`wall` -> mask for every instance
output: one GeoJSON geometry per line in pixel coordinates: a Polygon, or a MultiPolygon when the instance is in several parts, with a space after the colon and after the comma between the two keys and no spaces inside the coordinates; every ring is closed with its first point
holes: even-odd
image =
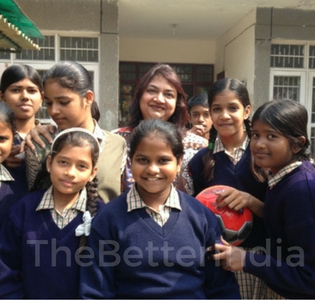
{"type": "Polygon", "coordinates": [[[215,60],[215,41],[189,40],[157,40],[124,38],[120,38],[120,44],[119,61],[126,61],[149,62],[166,62],[179,63],[214,64],[215,60]]]}
{"type": "Polygon", "coordinates": [[[250,97],[252,103],[254,103],[254,94],[253,90],[254,82],[254,71],[255,49],[255,33],[256,11],[253,10],[228,31],[221,38],[217,40],[216,50],[215,71],[215,79],[217,74],[223,71],[225,72],[225,77],[234,77],[246,82],[246,84],[250,97]]]}

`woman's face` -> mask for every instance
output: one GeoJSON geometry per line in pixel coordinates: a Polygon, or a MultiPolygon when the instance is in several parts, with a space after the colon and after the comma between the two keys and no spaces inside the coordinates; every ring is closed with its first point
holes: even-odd
{"type": "Polygon", "coordinates": [[[46,104],[48,113],[53,120],[58,126],[60,130],[62,130],[73,127],[78,127],[87,128],[88,115],[91,115],[90,108],[91,103],[92,104],[93,100],[82,97],[77,93],[67,88],[62,87],[58,82],[48,80],[45,85],[44,90],[44,97],[46,104]]]}
{"type": "Polygon", "coordinates": [[[168,121],[175,111],[177,98],[177,90],[161,75],[156,75],[149,83],[144,91],[142,96],[140,100],[140,109],[144,120],[151,119],[160,119],[166,121],[168,121]]]}
{"type": "Polygon", "coordinates": [[[1,97],[7,104],[12,110],[18,120],[27,120],[33,118],[39,109],[42,102],[42,97],[43,97],[42,93],[37,85],[32,82],[29,78],[25,78],[21,80],[10,85],[1,95],[1,97]]]}

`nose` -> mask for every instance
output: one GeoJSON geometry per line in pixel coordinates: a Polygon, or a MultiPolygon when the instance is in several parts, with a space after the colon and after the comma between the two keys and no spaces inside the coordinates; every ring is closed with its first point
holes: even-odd
{"type": "Polygon", "coordinates": [[[229,114],[228,110],[223,110],[221,116],[221,118],[227,119],[230,118],[230,114],[229,114]]]}
{"type": "Polygon", "coordinates": [[[65,171],[65,175],[69,176],[74,177],[75,173],[75,167],[72,165],[71,165],[67,167],[65,171]]]}
{"type": "Polygon", "coordinates": [[[162,92],[159,92],[157,96],[155,98],[157,101],[164,102],[164,96],[162,92]]]}
{"type": "Polygon", "coordinates": [[[27,90],[23,89],[21,93],[21,99],[24,100],[28,100],[29,98],[29,94],[27,90]]]}
{"type": "Polygon", "coordinates": [[[202,116],[204,115],[199,115],[198,120],[199,123],[204,123],[205,121],[204,117],[202,116]]]}
{"type": "Polygon", "coordinates": [[[158,174],[159,172],[159,168],[156,163],[153,163],[149,164],[149,165],[147,169],[147,173],[150,174],[158,174]]]}
{"type": "Polygon", "coordinates": [[[56,104],[52,104],[49,106],[47,106],[47,110],[50,116],[51,115],[55,115],[60,113],[60,110],[58,105],[56,104]]]}

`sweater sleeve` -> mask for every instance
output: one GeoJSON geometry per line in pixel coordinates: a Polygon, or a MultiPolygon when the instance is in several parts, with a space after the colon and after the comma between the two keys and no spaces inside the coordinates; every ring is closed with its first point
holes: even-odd
{"type": "Polygon", "coordinates": [[[19,232],[16,227],[11,220],[11,218],[8,218],[1,228],[0,237],[0,298],[3,299],[13,298],[18,299],[23,299],[23,289],[21,269],[21,236],[19,232]]]}
{"type": "MultiPolygon", "coordinates": [[[[213,250],[206,253],[205,262],[205,272],[206,276],[205,285],[205,292],[208,299],[239,299],[241,298],[237,281],[233,272],[223,270],[218,262],[213,260],[211,256],[213,254],[213,250]]],[[[209,227],[207,235],[208,235],[208,243],[207,247],[214,246],[214,243],[220,241],[221,231],[219,227],[217,219],[214,214],[210,211],[206,213],[208,221],[209,227]]]]}

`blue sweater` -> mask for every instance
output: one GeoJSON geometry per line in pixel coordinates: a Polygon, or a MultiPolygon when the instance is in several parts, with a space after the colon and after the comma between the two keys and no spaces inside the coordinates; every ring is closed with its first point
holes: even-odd
{"type": "Polygon", "coordinates": [[[315,298],[315,257],[314,253],[315,247],[315,172],[313,166],[308,162],[303,162],[303,164],[285,176],[277,185],[267,192],[266,197],[265,206],[264,219],[268,241],[266,249],[266,255],[252,255],[247,254],[244,271],[251,273],[262,279],[276,292],[286,298],[315,298]]]}
{"type": "MultiPolygon", "coordinates": [[[[254,177],[250,169],[250,150],[249,145],[239,161],[235,166],[227,155],[223,152],[214,153],[215,164],[214,171],[214,176],[211,181],[207,180],[203,175],[205,165],[203,161],[203,158],[209,150],[206,148],[199,151],[191,160],[189,164],[189,168],[193,181],[195,192],[196,195],[206,188],[215,185],[226,185],[248,193],[262,201],[264,201],[265,194],[267,189],[267,184],[258,182],[254,177]]],[[[254,219],[252,231],[245,241],[239,246],[246,247],[265,246],[265,235],[263,221],[262,219],[253,214],[254,219]]]]}
{"type": "MultiPolygon", "coordinates": [[[[3,226],[0,233],[0,298],[72,298],[78,298],[79,282],[79,268],[80,260],[76,261],[75,256],[79,247],[79,237],[75,237],[75,230],[77,226],[83,223],[82,218],[83,213],[79,213],[64,229],[59,229],[53,220],[49,210],[45,210],[35,211],[42,198],[45,191],[41,190],[27,195],[11,208],[9,216],[3,226]]],[[[99,209],[104,205],[103,201],[98,201],[99,209]]]]}
{"type": "Polygon", "coordinates": [[[219,240],[220,230],[215,216],[200,203],[185,193],[179,192],[182,211],[173,209],[169,218],[165,225],[161,227],[150,217],[144,208],[127,212],[126,192],[110,202],[94,220],[88,245],[93,256],[90,261],[85,262],[90,266],[81,268],[81,289],[83,298],[174,298],[188,298],[192,299],[203,298],[240,298],[239,290],[233,273],[225,271],[212,260],[205,258],[204,249],[219,240]]]}

